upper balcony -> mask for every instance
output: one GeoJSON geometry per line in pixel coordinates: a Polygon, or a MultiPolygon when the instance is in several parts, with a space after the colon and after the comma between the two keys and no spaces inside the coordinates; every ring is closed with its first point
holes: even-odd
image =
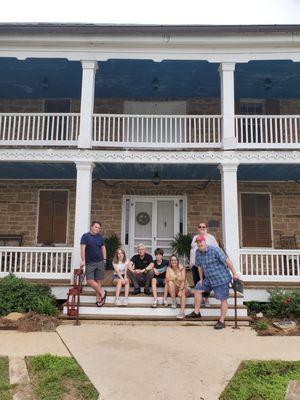
{"type": "Polygon", "coordinates": [[[221,77],[232,83],[231,91],[222,89],[218,72],[219,65],[200,61],[173,61],[154,63],[150,61],[112,60],[101,63],[95,77],[94,92],[87,95],[84,84],[84,73],[81,81],[82,68],[80,63],[63,60],[28,60],[0,59],[0,73],[3,78],[0,87],[0,146],[80,147],[80,136],[90,129],[90,148],[169,150],[176,149],[188,150],[224,148],[224,135],[231,136],[235,149],[300,149],[300,96],[296,90],[300,83],[300,71],[297,63],[289,61],[254,61],[247,64],[237,64],[230,72],[229,81],[225,71],[221,77]],[[236,77],[233,82],[233,69],[236,77]]]}
{"type": "MultiPolygon", "coordinates": [[[[117,114],[93,114],[93,132],[92,147],[97,148],[146,149],[195,149],[222,148],[222,136],[221,131],[222,117],[218,115],[139,115],[117,114]]],[[[78,146],[80,119],[80,113],[0,113],[0,146],[78,146]]],[[[235,125],[236,149],[300,149],[300,115],[235,115],[235,125]]]]}

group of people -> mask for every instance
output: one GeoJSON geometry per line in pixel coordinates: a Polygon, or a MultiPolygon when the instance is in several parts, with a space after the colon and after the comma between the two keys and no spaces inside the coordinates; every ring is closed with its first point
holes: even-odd
{"type": "MultiPolygon", "coordinates": [[[[212,290],[215,296],[221,303],[221,312],[219,320],[215,325],[215,329],[223,329],[225,325],[225,320],[228,307],[229,285],[232,279],[239,279],[232,263],[225,253],[221,250],[214,236],[208,233],[206,224],[202,222],[197,227],[198,233],[194,236],[191,244],[190,263],[194,284],[194,299],[195,303],[194,310],[189,314],[185,315],[186,298],[192,295],[192,291],[187,283],[185,266],[181,265],[177,256],[173,253],[168,260],[163,258],[165,252],[160,247],[155,250],[154,258],[146,252],[144,244],[139,244],[137,248],[137,254],[130,259],[127,258],[124,249],[120,248],[116,251],[113,260],[113,284],[116,288],[115,301],[116,306],[128,306],[128,299],[131,283],[134,289],[130,294],[137,295],[141,293],[141,287],[144,286],[144,294],[153,296],[152,308],[160,305],[157,293],[157,287],[164,287],[162,305],[166,307],[177,308],[177,296],[180,300],[180,311],[176,318],[181,319],[201,320],[200,306],[209,307],[209,297],[212,290]],[[125,291],[123,301],[119,298],[123,286],[125,291]],[[172,297],[169,305],[168,296],[172,297]]],[[[95,290],[96,296],[96,305],[101,308],[105,303],[107,293],[102,286],[102,281],[104,277],[106,257],[106,249],[100,232],[101,228],[100,222],[93,221],[90,232],[84,234],[81,239],[81,269],[85,266],[87,284],[95,290]]]]}

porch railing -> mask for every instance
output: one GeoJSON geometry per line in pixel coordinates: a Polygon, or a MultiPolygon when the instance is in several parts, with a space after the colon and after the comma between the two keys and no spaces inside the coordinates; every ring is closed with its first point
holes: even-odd
{"type": "Polygon", "coordinates": [[[255,148],[300,148],[300,115],[235,115],[235,129],[238,147],[255,148]]]}
{"type": "Polygon", "coordinates": [[[244,280],[253,281],[279,281],[283,282],[294,281],[300,281],[300,250],[252,249],[240,249],[240,269],[244,280]]]}
{"type": "Polygon", "coordinates": [[[79,122],[80,114],[70,113],[0,113],[0,145],[26,145],[39,146],[44,145],[67,146],[72,146],[77,145],[77,141],[79,134],[79,122]]]}
{"type": "Polygon", "coordinates": [[[70,279],[71,273],[72,255],[73,249],[65,247],[53,247],[49,248],[43,247],[10,247],[0,246],[0,277],[3,277],[11,273],[19,277],[25,277],[35,279],[43,278],[44,279],[70,279]]]}
{"type": "Polygon", "coordinates": [[[217,115],[186,115],[182,116],[168,115],[135,115],[113,114],[95,114],[93,128],[93,145],[101,147],[146,148],[178,148],[221,147],[221,116],[217,115]]]}

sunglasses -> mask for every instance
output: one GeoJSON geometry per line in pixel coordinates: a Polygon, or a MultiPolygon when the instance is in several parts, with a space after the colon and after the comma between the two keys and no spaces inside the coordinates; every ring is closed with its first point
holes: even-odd
{"type": "Polygon", "coordinates": [[[206,229],[206,226],[199,225],[198,228],[201,228],[206,229]]]}

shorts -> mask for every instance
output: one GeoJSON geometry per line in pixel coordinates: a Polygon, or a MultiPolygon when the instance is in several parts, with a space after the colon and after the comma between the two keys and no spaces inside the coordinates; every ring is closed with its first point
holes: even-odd
{"type": "Polygon", "coordinates": [[[229,297],[229,283],[224,284],[213,287],[209,282],[208,280],[204,279],[204,280],[201,286],[199,281],[195,286],[195,290],[198,290],[204,292],[208,292],[213,291],[216,299],[221,300],[227,300],[229,297]]]}
{"type": "Polygon", "coordinates": [[[100,261],[98,262],[87,263],[86,266],[86,270],[85,272],[86,276],[86,280],[96,280],[96,281],[105,279],[104,278],[105,272],[105,265],[104,261],[100,261]]]}
{"type": "Polygon", "coordinates": [[[160,287],[164,287],[165,285],[165,279],[159,276],[155,276],[154,274],[154,280],[155,278],[157,282],[157,286],[160,287]]]}
{"type": "MultiPolygon", "coordinates": [[[[120,279],[118,275],[114,274],[113,273],[112,280],[113,284],[115,280],[119,280],[120,279]]],[[[121,274],[122,278],[124,279],[125,278],[125,274],[121,274]]]]}

